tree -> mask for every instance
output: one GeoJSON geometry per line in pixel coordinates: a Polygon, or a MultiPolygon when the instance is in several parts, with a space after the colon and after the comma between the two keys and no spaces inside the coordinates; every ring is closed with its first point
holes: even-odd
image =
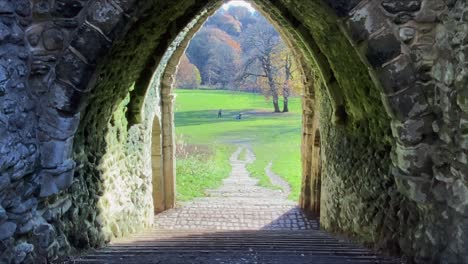
{"type": "Polygon", "coordinates": [[[242,45],[243,50],[248,52],[247,57],[244,64],[243,69],[238,78],[242,82],[253,80],[262,87],[266,96],[271,96],[273,102],[274,112],[280,112],[279,103],[279,96],[278,85],[276,77],[280,69],[274,64],[274,57],[281,40],[279,35],[272,25],[265,20],[258,23],[247,28],[242,45]]]}
{"type": "Polygon", "coordinates": [[[235,78],[232,73],[238,71],[240,63],[241,51],[241,45],[225,32],[217,28],[209,26],[202,29],[192,40],[186,52],[189,59],[200,69],[201,73],[202,84],[210,86],[219,86],[225,88],[229,88],[233,82],[235,78]]]}
{"type": "Polygon", "coordinates": [[[223,31],[232,36],[239,36],[241,33],[242,29],[242,25],[240,21],[228,13],[223,10],[220,10],[214,14],[206,23],[206,26],[212,26],[218,28],[223,31]]]}
{"type": "Polygon", "coordinates": [[[191,63],[185,54],[183,54],[181,58],[177,69],[176,78],[176,84],[175,84],[177,88],[196,88],[200,86],[201,82],[201,78],[200,73],[198,69],[195,65],[191,63]]]}
{"type": "Polygon", "coordinates": [[[288,104],[290,95],[301,85],[301,79],[296,70],[296,64],[290,51],[281,39],[279,34],[271,24],[263,18],[259,18],[257,23],[249,26],[245,33],[242,42],[242,48],[247,55],[241,72],[238,78],[244,86],[250,87],[246,83],[250,84],[255,83],[266,97],[272,97],[274,112],[280,112],[279,101],[281,95],[283,99],[283,107],[282,112],[288,112],[289,108],[288,104]]]}
{"type": "Polygon", "coordinates": [[[274,55],[273,63],[279,70],[279,71],[276,77],[277,81],[282,86],[281,94],[283,98],[283,112],[289,112],[289,108],[288,105],[289,101],[289,97],[294,93],[298,93],[302,88],[303,84],[300,72],[298,71],[298,67],[290,50],[282,41],[276,49],[277,51],[274,55]]]}

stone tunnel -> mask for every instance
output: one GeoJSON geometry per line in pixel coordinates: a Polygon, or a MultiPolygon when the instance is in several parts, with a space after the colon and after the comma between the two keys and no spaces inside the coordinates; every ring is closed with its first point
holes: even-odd
{"type": "MultiPolygon", "coordinates": [[[[224,1],[217,0],[0,0],[0,263],[44,263],[83,249],[103,246],[114,238],[142,230],[152,225],[154,213],[174,207],[174,170],[173,78],[180,57],[193,35],[203,23],[224,1]]],[[[302,148],[303,182],[300,206],[319,215],[322,229],[348,236],[366,245],[404,256],[416,263],[468,263],[468,73],[467,69],[468,31],[468,2],[461,0],[254,0],[254,4],[277,28],[287,41],[303,70],[303,141],[302,148]]]]}

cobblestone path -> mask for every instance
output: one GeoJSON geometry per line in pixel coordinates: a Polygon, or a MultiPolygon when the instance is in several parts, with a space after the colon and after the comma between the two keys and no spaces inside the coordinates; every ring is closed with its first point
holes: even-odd
{"type": "Polygon", "coordinates": [[[287,200],[288,190],[284,191],[284,183],[278,184],[283,188],[271,189],[256,186],[258,180],[251,177],[245,166],[255,160],[254,154],[247,148],[247,160],[239,160],[239,155],[245,147],[241,147],[231,156],[232,172],[219,189],[207,191],[208,197],[199,198],[156,216],[154,230],[114,241],[108,248],[91,252],[73,262],[78,263],[149,263],[172,264],[216,264],[220,263],[233,264],[301,264],[312,263],[316,264],[335,263],[399,263],[396,260],[382,257],[369,250],[357,246],[345,240],[339,239],[319,230],[319,222],[315,219],[309,218],[297,207],[295,202],[287,200]]]}
{"type": "Polygon", "coordinates": [[[184,204],[179,208],[167,211],[156,216],[155,228],[164,229],[191,230],[196,229],[219,230],[297,230],[318,229],[318,222],[307,218],[303,212],[296,206],[297,202],[287,200],[287,194],[281,189],[271,189],[257,186],[258,180],[250,176],[245,166],[255,161],[255,156],[249,148],[242,147],[232,154],[230,160],[232,171],[229,177],[225,179],[223,184],[219,189],[207,191],[208,197],[199,198],[184,204]],[[245,161],[237,159],[244,149],[248,152],[245,161]]]}

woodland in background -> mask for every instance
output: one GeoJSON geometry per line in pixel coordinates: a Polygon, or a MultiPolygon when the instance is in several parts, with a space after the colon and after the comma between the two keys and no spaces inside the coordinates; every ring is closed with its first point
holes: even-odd
{"type": "Polygon", "coordinates": [[[260,93],[272,101],[275,112],[288,112],[288,98],[300,91],[302,79],[290,51],[282,40],[278,31],[258,12],[251,12],[246,7],[232,6],[226,10],[221,8],[211,17],[207,21],[198,33],[193,38],[179,64],[176,80],[176,88],[196,88],[203,87],[212,89],[237,90],[260,93]],[[279,101],[282,97],[284,107],[280,110],[279,101]]]}

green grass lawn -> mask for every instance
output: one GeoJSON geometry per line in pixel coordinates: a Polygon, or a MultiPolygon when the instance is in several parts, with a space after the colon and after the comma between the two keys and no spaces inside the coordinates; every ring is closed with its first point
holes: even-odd
{"type": "Polygon", "coordinates": [[[264,171],[269,161],[273,162],[272,170],[288,182],[291,186],[292,192],[289,198],[293,200],[298,200],[301,182],[301,164],[300,153],[301,131],[301,103],[299,98],[290,98],[290,113],[273,113],[272,104],[260,95],[248,93],[225,91],[187,90],[176,90],[175,119],[177,136],[189,144],[203,145],[211,148],[213,152],[210,162],[213,162],[213,166],[223,168],[224,175],[214,175],[210,173],[197,177],[195,171],[191,178],[186,173],[185,177],[179,176],[185,160],[179,158],[177,164],[178,178],[177,183],[179,199],[187,200],[201,195],[203,191],[190,194],[188,182],[197,186],[202,186],[193,182],[199,181],[208,183],[199,188],[213,188],[219,185],[222,179],[230,173],[228,157],[237,144],[249,144],[256,155],[256,161],[247,168],[253,176],[260,179],[260,185],[272,187],[264,171]],[[219,108],[223,113],[223,118],[217,118],[219,108]],[[235,117],[242,112],[242,119],[236,121],[235,117]],[[218,157],[227,157],[225,160],[218,157]]]}

